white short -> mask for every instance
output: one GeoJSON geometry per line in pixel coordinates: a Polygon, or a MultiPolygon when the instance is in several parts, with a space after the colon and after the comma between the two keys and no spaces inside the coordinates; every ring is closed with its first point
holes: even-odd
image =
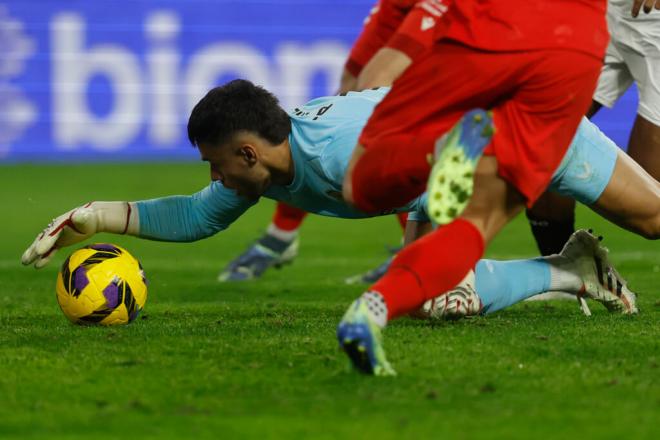
{"type": "MultiPolygon", "coordinates": [[[[635,22],[609,13],[608,22],[611,34],[611,40],[606,53],[603,67],[593,99],[606,107],[611,108],[615,103],[634,82],[637,84],[639,96],[638,114],[647,120],[660,126],[660,20],[649,20],[635,22]]],[[[650,14],[656,13],[660,14],[660,11],[654,11],[650,14]]]]}

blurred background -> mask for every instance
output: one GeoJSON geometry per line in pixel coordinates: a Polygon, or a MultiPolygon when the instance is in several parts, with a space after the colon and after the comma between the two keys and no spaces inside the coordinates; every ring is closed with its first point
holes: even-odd
{"type": "MultiPolygon", "coordinates": [[[[332,94],[336,91],[344,61],[374,0],[93,0],[0,0],[0,163],[27,162],[197,160],[197,153],[187,143],[185,126],[190,109],[212,86],[240,77],[265,86],[280,98],[284,107],[289,109],[317,96],[332,94]]],[[[636,109],[636,91],[630,90],[613,111],[602,111],[595,121],[620,145],[625,145],[636,109]]]]}

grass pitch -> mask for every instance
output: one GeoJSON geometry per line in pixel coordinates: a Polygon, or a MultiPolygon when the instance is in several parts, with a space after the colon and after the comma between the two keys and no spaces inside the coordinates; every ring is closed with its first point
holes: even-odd
{"type": "MultiPolygon", "coordinates": [[[[347,358],[338,351],[334,335],[336,325],[347,305],[361,292],[360,286],[344,286],[343,278],[376,265],[385,257],[384,246],[398,243],[398,228],[393,218],[351,221],[310,216],[303,228],[300,256],[291,267],[269,273],[259,282],[221,285],[214,280],[221,267],[249,244],[268,222],[274,205],[265,200],[224,233],[194,244],[169,244],[105,235],[96,238],[124,246],[143,262],[151,287],[143,316],[129,326],[114,328],[79,327],[69,323],[59,311],[54,292],[56,273],[67,252],[62,250],[52,265],[40,271],[20,266],[19,256],[52,217],[89,200],[131,200],[193,192],[205,185],[209,170],[201,164],[109,165],[71,166],[0,166],[0,193],[3,206],[0,257],[0,438],[226,438],[247,437],[270,438],[660,438],[660,372],[660,246],[620,230],[582,208],[578,213],[578,224],[603,234],[616,266],[639,296],[640,316],[612,316],[597,304],[592,304],[593,317],[583,317],[575,302],[525,303],[487,317],[439,324],[403,319],[392,323],[384,335],[389,358],[399,373],[397,378],[369,378],[347,370],[347,358]]],[[[491,258],[517,258],[535,255],[534,243],[525,221],[519,217],[487,251],[491,258]]]]}

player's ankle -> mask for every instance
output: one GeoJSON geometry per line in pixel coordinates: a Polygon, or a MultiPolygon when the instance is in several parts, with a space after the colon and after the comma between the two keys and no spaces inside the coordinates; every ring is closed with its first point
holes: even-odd
{"type": "Polygon", "coordinates": [[[266,233],[258,240],[258,244],[277,254],[283,254],[292,244],[297,237],[297,230],[290,233],[283,234],[276,230],[272,231],[270,226],[266,233]]]}
{"type": "Polygon", "coordinates": [[[562,255],[553,255],[543,258],[550,266],[550,283],[549,290],[554,291],[559,291],[573,293],[577,293],[582,287],[583,281],[579,274],[575,269],[576,262],[562,255]]]}
{"type": "Polygon", "coordinates": [[[290,230],[283,229],[279,227],[272,223],[267,228],[266,234],[275,238],[280,241],[289,243],[296,239],[298,235],[299,230],[298,228],[290,230]]]}

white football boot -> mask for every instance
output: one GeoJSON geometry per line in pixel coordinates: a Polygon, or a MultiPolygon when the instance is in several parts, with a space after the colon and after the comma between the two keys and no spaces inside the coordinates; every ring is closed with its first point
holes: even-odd
{"type": "Polygon", "coordinates": [[[626,314],[635,314],[639,312],[636,303],[636,296],[627,286],[626,282],[619,274],[609,261],[607,249],[600,244],[601,237],[594,236],[591,230],[577,230],[569,239],[559,255],[568,259],[565,268],[573,272],[582,279],[582,287],[575,293],[583,311],[588,316],[592,315],[584,298],[592,299],[601,303],[611,312],[626,314]]]}
{"type": "Polygon", "coordinates": [[[456,287],[433,299],[426,301],[422,308],[411,314],[412,317],[419,318],[426,318],[448,320],[455,320],[470,316],[475,316],[480,314],[483,307],[481,300],[477,294],[475,288],[475,273],[471,269],[466,276],[456,287]]]}

